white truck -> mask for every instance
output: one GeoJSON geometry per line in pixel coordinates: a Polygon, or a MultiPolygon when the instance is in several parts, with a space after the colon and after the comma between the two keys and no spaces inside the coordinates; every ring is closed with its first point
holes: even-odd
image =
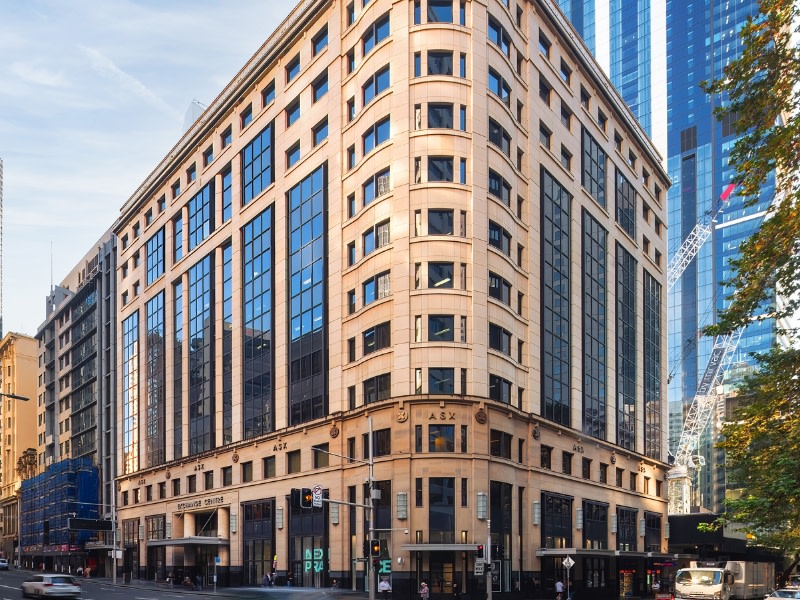
{"type": "Polygon", "coordinates": [[[724,562],[703,562],[693,561],[688,568],[679,569],[676,574],[675,585],[675,600],[741,600],[762,599],[774,586],[774,564],[765,562],[728,561],[724,562]]]}

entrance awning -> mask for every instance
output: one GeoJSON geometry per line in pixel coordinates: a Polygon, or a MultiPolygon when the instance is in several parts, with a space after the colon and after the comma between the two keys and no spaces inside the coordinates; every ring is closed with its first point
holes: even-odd
{"type": "Polygon", "coordinates": [[[466,544],[444,543],[429,543],[427,544],[404,544],[401,546],[402,550],[411,551],[431,552],[438,551],[463,552],[476,551],[477,547],[477,544],[466,544]]]}
{"type": "Polygon", "coordinates": [[[565,557],[569,555],[613,556],[616,551],[604,549],[565,548],[538,548],[535,553],[537,557],[565,557]]]}
{"type": "Polygon", "coordinates": [[[189,536],[189,537],[169,539],[148,540],[146,545],[150,547],[161,546],[183,546],[194,545],[217,546],[227,546],[231,543],[229,539],[218,538],[205,536],[189,536]]]}

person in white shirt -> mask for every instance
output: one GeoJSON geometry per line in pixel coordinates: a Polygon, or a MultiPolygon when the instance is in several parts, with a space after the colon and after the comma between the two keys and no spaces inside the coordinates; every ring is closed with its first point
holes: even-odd
{"type": "Polygon", "coordinates": [[[561,600],[563,596],[562,595],[564,591],[564,586],[563,582],[559,579],[556,583],[555,585],[556,597],[557,600],[561,600]]]}
{"type": "Polygon", "coordinates": [[[387,577],[382,577],[380,582],[378,586],[378,589],[381,593],[383,600],[388,600],[391,590],[391,586],[389,582],[387,577]]]}

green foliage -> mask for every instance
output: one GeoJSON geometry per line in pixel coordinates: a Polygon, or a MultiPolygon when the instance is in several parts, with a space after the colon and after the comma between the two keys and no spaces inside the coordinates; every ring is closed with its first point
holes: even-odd
{"type": "Polygon", "coordinates": [[[707,328],[707,333],[717,334],[731,331],[749,322],[752,318],[783,317],[795,313],[800,307],[800,154],[800,48],[791,33],[800,34],[800,5],[792,0],[759,0],[759,14],[748,19],[740,34],[744,48],[739,58],[726,66],[723,78],[701,84],[707,93],[722,95],[723,103],[716,111],[717,118],[731,117],[740,136],[731,153],[730,161],[736,172],[737,192],[752,203],[757,200],[759,193],[774,175],[777,200],[757,233],[741,245],[739,258],[732,261],[735,274],[728,283],[734,290],[730,307],[721,313],[717,325],[707,328]],[[776,291],[786,303],[775,306],[776,291]]]}

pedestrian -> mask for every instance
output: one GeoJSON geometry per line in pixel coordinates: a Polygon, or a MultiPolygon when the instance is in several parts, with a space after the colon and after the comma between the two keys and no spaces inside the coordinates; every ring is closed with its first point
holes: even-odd
{"type": "Polygon", "coordinates": [[[381,596],[383,600],[389,600],[389,594],[391,591],[391,586],[387,577],[383,576],[378,586],[378,590],[381,592],[381,596]]]}
{"type": "Polygon", "coordinates": [[[331,587],[332,590],[337,588],[338,586],[337,580],[332,578],[331,587]]]}
{"type": "Polygon", "coordinates": [[[459,600],[460,597],[459,592],[459,586],[458,582],[454,581],[452,585],[453,595],[454,600],[459,600]]]}
{"type": "Polygon", "coordinates": [[[420,599],[423,600],[429,600],[430,594],[430,592],[427,583],[423,581],[420,586],[419,591],[420,599]]]}
{"type": "Polygon", "coordinates": [[[287,574],[287,587],[292,587],[293,585],[293,574],[290,570],[287,574]]]}
{"type": "Polygon", "coordinates": [[[202,591],[202,576],[198,573],[195,578],[196,584],[196,590],[198,591],[202,591]]]}
{"type": "Polygon", "coordinates": [[[269,578],[269,574],[265,572],[262,579],[262,586],[265,587],[269,587],[270,580],[269,578]]]}
{"type": "Polygon", "coordinates": [[[555,586],[556,596],[556,600],[562,600],[563,596],[564,589],[564,585],[560,578],[556,583],[555,586]]]}

